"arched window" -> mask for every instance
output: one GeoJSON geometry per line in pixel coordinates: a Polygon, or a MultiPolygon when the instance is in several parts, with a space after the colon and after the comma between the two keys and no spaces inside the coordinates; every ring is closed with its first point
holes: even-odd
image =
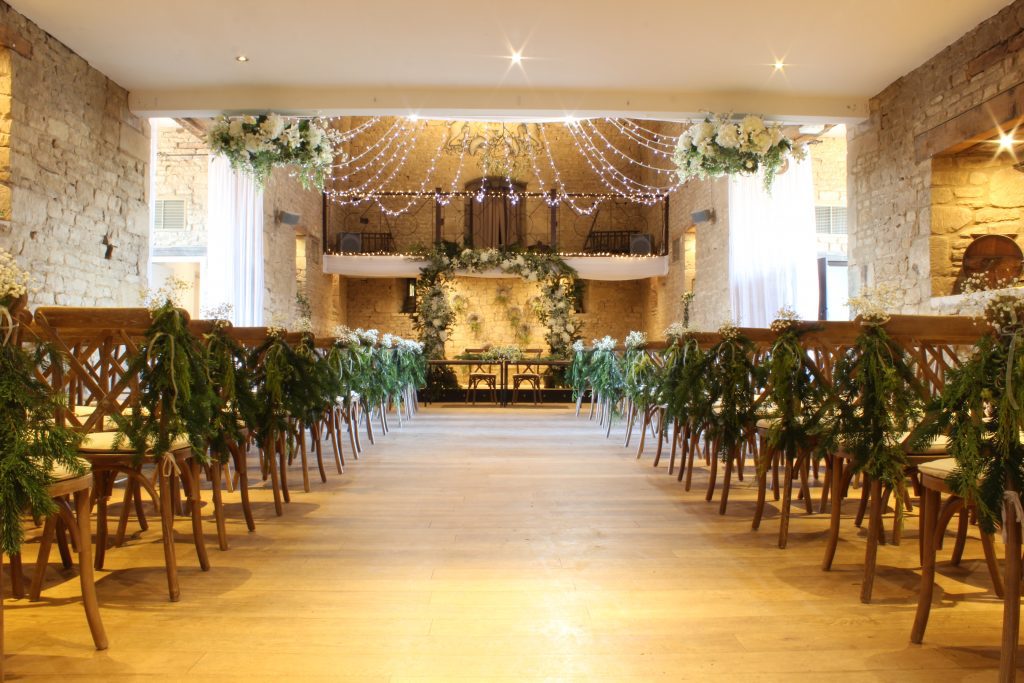
{"type": "Polygon", "coordinates": [[[502,178],[490,178],[486,177],[467,183],[466,188],[469,192],[484,192],[483,197],[472,196],[467,199],[465,241],[467,245],[476,248],[503,248],[521,244],[524,232],[523,228],[525,207],[522,195],[526,185],[502,178]],[[520,196],[512,197],[513,193],[520,196]]]}

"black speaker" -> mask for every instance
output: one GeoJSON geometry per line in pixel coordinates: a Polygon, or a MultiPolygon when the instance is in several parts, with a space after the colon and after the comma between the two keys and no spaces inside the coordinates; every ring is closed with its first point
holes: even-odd
{"type": "Polygon", "coordinates": [[[630,255],[651,255],[653,251],[652,237],[648,234],[634,234],[630,236],[629,249],[630,255]]]}
{"type": "Polygon", "coordinates": [[[337,250],[341,253],[360,253],[362,250],[362,233],[350,232],[342,232],[338,234],[337,243],[337,250]]]}

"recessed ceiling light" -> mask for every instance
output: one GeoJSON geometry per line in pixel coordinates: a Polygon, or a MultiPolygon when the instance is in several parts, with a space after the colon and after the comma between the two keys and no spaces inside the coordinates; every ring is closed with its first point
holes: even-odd
{"type": "Polygon", "coordinates": [[[418,114],[416,113],[412,113],[407,117],[409,121],[413,122],[417,122],[420,118],[418,114]]]}
{"type": "Polygon", "coordinates": [[[1008,150],[1012,149],[1016,141],[1012,133],[1001,133],[999,137],[998,143],[1001,150],[1008,150]]]}
{"type": "Polygon", "coordinates": [[[786,65],[784,61],[778,58],[773,65],[775,71],[783,71],[786,65]]]}
{"type": "Polygon", "coordinates": [[[522,53],[519,51],[514,51],[510,57],[512,64],[516,65],[521,64],[522,60],[522,53]]]}
{"type": "Polygon", "coordinates": [[[236,57],[236,61],[242,63],[248,62],[249,60],[250,59],[246,56],[244,55],[240,55],[236,57]]]}

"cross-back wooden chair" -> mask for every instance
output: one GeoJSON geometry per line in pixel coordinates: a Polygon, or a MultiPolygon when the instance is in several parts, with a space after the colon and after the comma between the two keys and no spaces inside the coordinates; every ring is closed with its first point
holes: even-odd
{"type": "MultiPolygon", "coordinates": [[[[491,392],[492,400],[496,405],[499,401],[497,391],[498,374],[492,371],[493,362],[479,360],[470,364],[466,395],[466,402],[470,402],[474,405],[476,404],[478,388],[482,385],[491,392]],[[472,400],[469,399],[472,391],[472,400]]],[[[468,348],[464,350],[467,355],[484,354],[489,348],[484,348],[468,348]]]]}
{"type": "MultiPolygon", "coordinates": [[[[56,505],[56,513],[45,518],[40,538],[36,564],[29,591],[30,601],[40,600],[51,548],[55,539],[59,542],[61,560],[65,569],[71,568],[72,560],[66,536],[71,538],[71,546],[77,550],[80,582],[85,614],[97,650],[108,649],[108,639],[102,622],[96,590],[92,556],[93,550],[90,520],[91,515],[90,496],[93,478],[86,465],[86,473],[80,475],[60,467],[49,472],[53,482],[46,491],[56,505]]],[[[16,303],[11,313],[18,324],[9,343],[18,345],[37,341],[31,331],[32,315],[22,308],[24,301],[16,303]]],[[[11,575],[15,598],[24,596],[20,556],[14,556],[11,566],[11,575]]],[[[3,673],[2,661],[4,654],[3,641],[2,590],[0,590],[0,681],[3,673]]],[[[2,553],[0,553],[0,573],[2,573],[2,553]]]]}
{"type": "Polygon", "coordinates": [[[518,401],[518,394],[523,385],[529,386],[531,391],[534,405],[540,404],[542,378],[537,363],[543,353],[543,348],[524,349],[522,360],[514,363],[516,369],[511,378],[513,387],[512,400],[513,405],[518,401]]]}
{"type": "Polygon", "coordinates": [[[199,465],[187,440],[177,440],[167,454],[150,452],[139,458],[127,441],[108,429],[114,417],[126,414],[139,405],[140,379],[130,368],[151,321],[149,310],[142,308],[70,308],[44,307],[36,310],[34,330],[40,338],[52,344],[67,357],[68,367],[53,364],[44,375],[55,391],[68,397],[68,408],[58,411],[57,420],[84,435],[78,453],[92,465],[97,512],[96,569],[103,567],[108,537],[107,520],[108,504],[117,476],[127,476],[129,487],[144,489],[159,506],[169,597],[176,602],[180,596],[173,531],[175,514],[171,482],[180,476],[186,492],[192,523],[193,540],[201,569],[206,572],[210,566],[203,535],[199,484],[199,465]],[[143,465],[155,465],[157,488],[143,472],[143,465]],[[85,411],[76,410],[74,406],[87,406],[85,411]]]}

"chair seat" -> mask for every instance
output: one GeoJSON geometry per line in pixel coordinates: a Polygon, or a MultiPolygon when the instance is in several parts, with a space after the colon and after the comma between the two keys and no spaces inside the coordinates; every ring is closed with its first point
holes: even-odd
{"type": "Polygon", "coordinates": [[[918,470],[921,474],[945,481],[956,468],[957,464],[955,458],[941,458],[924,463],[918,464],[918,470]]]}
{"type": "MultiPolygon", "coordinates": [[[[129,454],[135,452],[126,436],[122,437],[119,443],[115,444],[118,436],[117,432],[107,431],[86,434],[78,449],[80,453],[99,454],[129,454]]],[[[178,438],[173,441],[170,450],[177,451],[192,448],[187,438],[178,438]]]]}
{"type": "MultiPolygon", "coordinates": [[[[62,463],[54,463],[50,470],[50,475],[55,482],[77,478],[84,475],[73,472],[62,463]]],[[[87,477],[91,471],[91,464],[86,460],[81,458],[77,458],[78,463],[87,477]]]]}
{"type": "MultiPolygon", "coordinates": [[[[919,455],[924,456],[932,456],[948,454],[949,442],[948,436],[940,435],[931,440],[929,443],[922,447],[912,449],[908,447],[906,451],[908,455],[913,456],[919,455]]],[[[908,432],[901,437],[902,442],[909,436],[908,432]]]]}

